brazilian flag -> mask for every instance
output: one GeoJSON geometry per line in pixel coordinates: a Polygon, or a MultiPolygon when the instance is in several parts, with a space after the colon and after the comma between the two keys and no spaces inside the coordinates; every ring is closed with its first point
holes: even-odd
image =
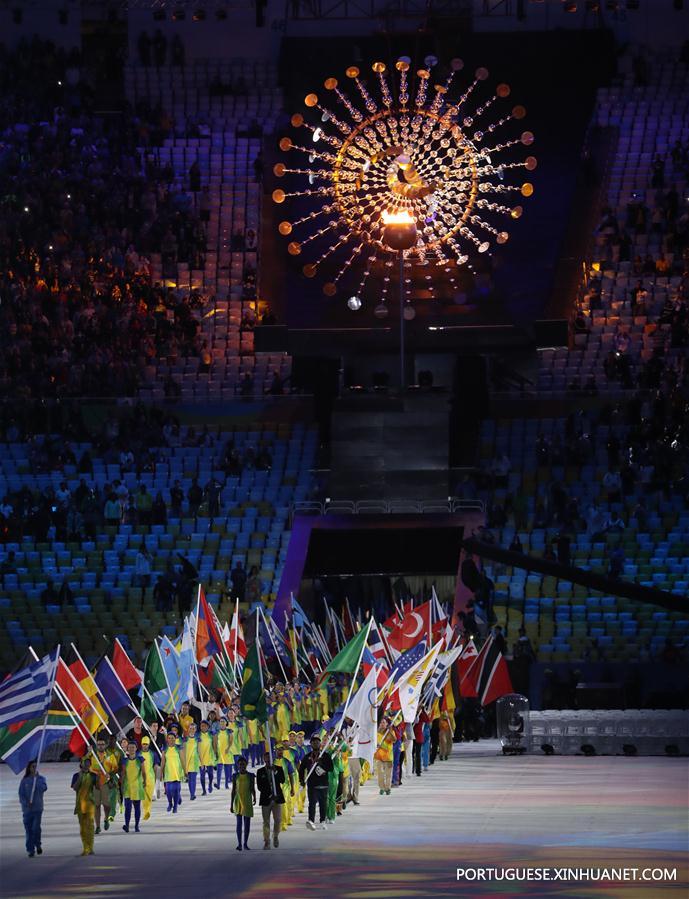
{"type": "Polygon", "coordinates": [[[256,720],[263,723],[267,720],[267,711],[266,698],[261,675],[258,642],[257,640],[248,651],[244,664],[240,697],[240,707],[242,718],[256,720]]]}

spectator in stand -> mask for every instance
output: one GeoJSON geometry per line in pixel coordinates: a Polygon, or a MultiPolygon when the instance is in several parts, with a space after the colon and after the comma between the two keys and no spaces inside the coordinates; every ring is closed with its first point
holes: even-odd
{"type": "Polygon", "coordinates": [[[603,484],[607,492],[607,499],[609,503],[617,503],[621,501],[621,479],[619,471],[615,470],[608,470],[603,478],[603,484]]]}
{"type": "Polygon", "coordinates": [[[67,574],[63,578],[58,595],[58,603],[62,609],[67,605],[74,605],[74,594],[69,583],[67,574]]]}
{"type": "Polygon", "coordinates": [[[155,525],[167,525],[167,507],[161,492],[158,491],[152,505],[151,512],[151,523],[155,525]]]}
{"type": "Polygon", "coordinates": [[[557,553],[557,560],[560,565],[570,566],[570,556],[571,538],[565,533],[560,533],[556,539],[557,553]]]}
{"type": "Polygon", "coordinates": [[[156,605],[156,610],[160,612],[167,612],[172,609],[177,587],[176,577],[171,563],[168,564],[165,572],[159,576],[154,587],[153,597],[156,605]]]}
{"type": "Polygon", "coordinates": [[[137,585],[141,587],[142,591],[142,598],[146,589],[150,586],[151,578],[151,556],[146,546],[142,544],[137,553],[135,561],[135,575],[137,585]]]}
{"type": "Polygon", "coordinates": [[[273,371],[272,376],[272,380],[270,385],[267,391],[269,394],[274,396],[278,395],[282,395],[284,391],[284,387],[283,382],[278,371],[273,371]]]}
{"type": "Polygon", "coordinates": [[[55,589],[53,580],[52,578],[48,578],[46,586],[41,592],[40,599],[44,607],[51,605],[59,605],[59,597],[58,593],[55,589]]]}
{"type": "Polygon", "coordinates": [[[179,480],[175,480],[174,484],[170,490],[170,496],[171,512],[173,516],[179,518],[182,514],[182,506],[184,498],[184,494],[179,480]]]}
{"type": "Polygon", "coordinates": [[[122,516],[122,507],[114,492],[111,492],[105,504],[103,513],[106,526],[118,526],[122,516]]]}
{"type": "Polygon", "coordinates": [[[205,496],[208,506],[208,513],[211,518],[216,518],[220,512],[220,502],[222,486],[214,476],[205,487],[205,496]]]}
{"type": "Polygon", "coordinates": [[[189,506],[189,513],[192,517],[196,517],[198,514],[199,508],[203,500],[203,491],[198,482],[198,480],[195,476],[187,493],[187,498],[189,506]]]}
{"type": "Polygon", "coordinates": [[[146,484],[141,483],[135,501],[139,522],[143,525],[150,525],[152,520],[152,514],[153,500],[151,495],[147,489],[146,484]]]}
{"type": "Polygon", "coordinates": [[[245,599],[250,608],[256,603],[261,602],[262,598],[262,587],[257,566],[253,565],[250,570],[246,580],[245,591],[245,599]]]}
{"type": "Polygon", "coordinates": [[[231,596],[232,600],[238,599],[242,603],[245,598],[245,593],[247,577],[242,563],[239,559],[230,573],[231,583],[231,596]]]}
{"type": "Polygon", "coordinates": [[[501,654],[504,655],[507,653],[507,645],[502,629],[501,625],[495,625],[493,629],[493,633],[494,641],[495,645],[501,654]]]}
{"type": "Polygon", "coordinates": [[[624,570],[625,561],[625,556],[623,548],[619,545],[614,547],[610,555],[608,570],[608,575],[612,578],[616,579],[620,578],[624,570]]]}

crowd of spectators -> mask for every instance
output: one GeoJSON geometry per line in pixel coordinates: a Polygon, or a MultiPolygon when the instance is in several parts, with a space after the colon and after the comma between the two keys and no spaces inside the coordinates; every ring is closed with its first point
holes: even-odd
{"type": "MultiPolygon", "coordinates": [[[[551,439],[540,433],[535,444],[538,467],[573,467],[580,471],[583,466],[594,464],[603,439],[608,466],[600,484],[590,484],[592,500],[585,504],[569,488],[569,482],[555,478],[531,497],[522,490],[504,492],[512,466],[506,453],[495,459],[488,470],[477,473],[478,489],[490,496],[486,529],[481,538],[490,542],[496,538],[489,530],[514,526],[515,534],[509,549],[521,551],[518,533],[534,528],[552,530],[552,538],[546,541],[546,557],[569,565],[569,542],[579,534],[587,534],[593,541],[604,540],[606,533],[624,534],[631,518],[643,532],[654,499],[680,496],[689,507],[689,369],[684,369],[681,379],[663,383],[663,389],[635,393],[628,402],[614,405],[606,403],[595,409],[570,414],[564,422],[562,434],[555,433],[551,439]],[[594,499],[602,485],[603,502],[594,499]]],[[[609,573],[616,577],[621,575],[625,560],[611,550],[609,573]]]]}
{"type": "Polygon", "coordinates": [[[238,448],[232,438],[218,428],[183,426],[173,417],[157,409],[138,404],[129,412],[108,416],[103,424],[87,427],[79,407],[66,404],[49,412],[38,402],[34,408],[17,416],[15,407],[1,407],[0,437],[5,443],[27,443],[29,464],[35,474],[61,472],[66,476],[58,487],[48,486],[43,490],[31,489],[27,484],[4,495],[0,502],[0,542],[19,543],[26,534],[38,542],[95,540],[104,527],[124,525],[166,525],[169,518],[196,517],[202,513],[214,519],[223,513],[222,493],[226,484],[213,475],[204,485],[195,477],[186,491],[176,479],[164,496],[159,490],[153,496],[141,479],[143,473],[154,473],[159,465],[167,468],[167,458],[175,447],[207,447],[216,451],[216,467],[230,478],[240,477],[244,470],[270,470],[273,461],[270,447],[263,444],[238,448]],[[120,476],[99,484],[94,476],[94,459],[119,469],[120,476]],[[125,482],[129,473],[135,473],[137,487],[131,490],[125,482]],[[72,447],[77,443],[88,443],[92,448],[77,454],[72,447]],[[67,482],[78,480],[79,484],[71,489],[67,482]]]}
{"type": "Polygon", "coordinates": [[[57,104],[54,89],[24,98],[23,89],[40,81],[39,75],[18,79],[13,67],[39,61],[36,69],[56,84],[78,60],[37,43],[0,56],[0,79],[5,89],[1,108],[0,173],[4,187],[0,201],[0,381],[19,396],[135,395],[143,369],[162,358],[201,357],[203,345],[198,314],[201,298],[152,282],[150,255],[161,254],[163,276],[176,277],[177,262],[203,268],[207,233],[186,192],[175,187],[172,167],[158,165],[154,154],[136,148],[153,146],[171,132],[172,122],[159,110],[131,109],[111,118],[90,113],[77,85],[68,107],[57,104]]]}

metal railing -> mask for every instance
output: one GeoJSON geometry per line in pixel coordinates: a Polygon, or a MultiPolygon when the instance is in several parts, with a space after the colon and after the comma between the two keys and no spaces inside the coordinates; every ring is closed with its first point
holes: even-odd
{"type": "Polygon", "coordinates": [[[473,511],[485,512],[485,503],[479,499],[457,499],[453,498],[446,501],[399,500],[336,500],[295,502],[291,508],[291,519],[296,515],[329,515],[404,514],[446,514],[473,511]]]}

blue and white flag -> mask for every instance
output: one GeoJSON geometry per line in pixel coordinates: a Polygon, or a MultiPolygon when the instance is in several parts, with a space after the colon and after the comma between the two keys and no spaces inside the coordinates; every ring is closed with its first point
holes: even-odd
{"type": "Polygon", "coordinates": [[[44,714],[49,705],[58,659],[58,650],[56,649],[50,654],[13,674],[0,684],[0,728],[31,719],[44,714]]]}
{"type": "Polygon", "coordinates": [[[434,700],[442,695],[452,665],[461,653],[462,647],[456,647],[438,655],[434,671],[428,679],[423,689],[422,700],[421,704],[427,707],[431,705],[434,700]]]}

